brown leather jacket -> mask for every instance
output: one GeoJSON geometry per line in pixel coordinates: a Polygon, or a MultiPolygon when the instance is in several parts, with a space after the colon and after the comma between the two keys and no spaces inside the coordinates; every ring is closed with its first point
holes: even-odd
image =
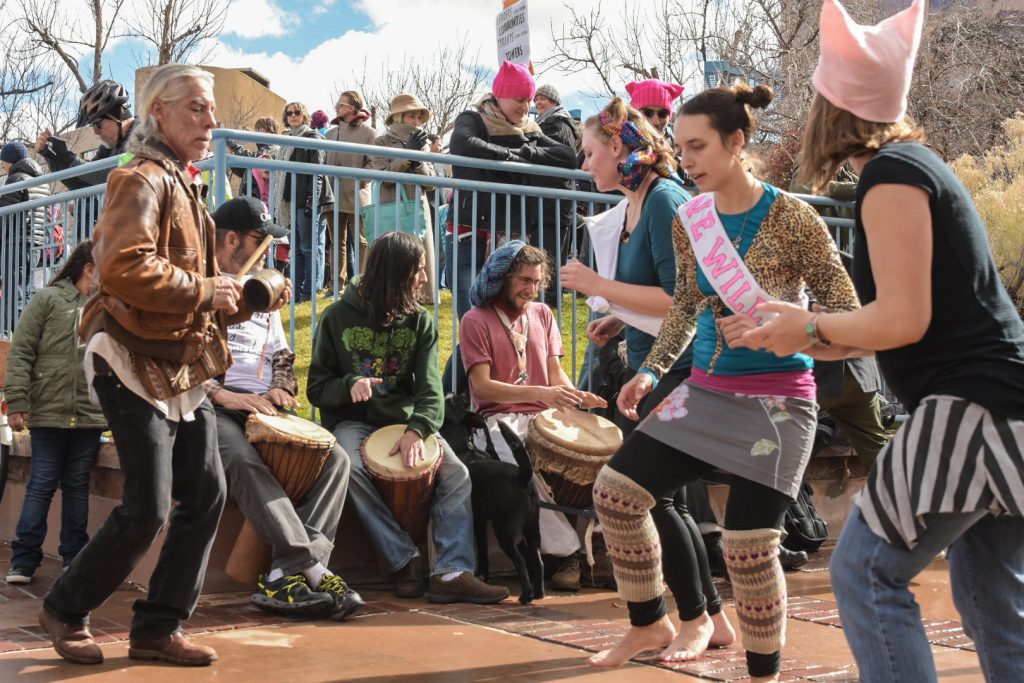
{"type": "Polygon", "coordinates": [[[93,253],[100,283],[99,290],[84,307],[81,335],[87,340],[102,329],[134,353],[187,364],[199,357],[209,324],[214,323],[224,331],[227,325],[248,319],[252,311],[241,309],[231,317],[213,312],[214,277],[220,274],[215,257],[215,225],[205,206],[203,187],[192,182],[189,174],[163,144],[135,144],[135,159],[111,172],[102,213],[95,228],[93,253]]]}

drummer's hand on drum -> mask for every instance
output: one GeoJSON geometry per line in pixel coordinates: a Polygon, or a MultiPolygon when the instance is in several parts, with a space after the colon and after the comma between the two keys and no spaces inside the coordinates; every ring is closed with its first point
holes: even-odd
{"type": "Polygon", "coordinates": [[[383,379],[372,377],[365,377],[356,381],[351,388],[351,398],[354,403],[366,401],[373,397],[373,386],[380,384],[383,379]]]}
{"type": "Polygon", "coordinates": [[[561,409],[569,409],[581,407],[585,400],[585,392],[578,390],[573,387],[565,385],[553,385],[555,386],[537,387],[539,394],[539,400],[550,408],[561,409]]]}
{"type": "Polygon", "coordinates": [[[289,393],[283,389],[278,387],[274,387],[264,394],[264,397],[275,406],[284,409],[293,409],[299,407],[299,402],[289,393]]]}
{"type": "Polygon", "coordinates": [[[637,408],[640,402],[653,388],[653,378],[645,372],[638,373],[620,389],[617,404],[619,411],[627,418],[635,421],[639,419],[637,408]]]}
{"type": "Polygon", "coordinates": [[[607,401],[603,398],[590,392],[581,391],[584,397],[581,405],[577,406],[581,409],[603,408],[607,408],[607,401]]]}
{"type": "Polygon", "coordinates": [[[424,461],[426,453],[424,443],[422,438],[419,434],[412,430],[406,430],[403,437],[397,441],[391,450],[390,455],[401,453],[404,466],[409,467],[413,467],[418,465],[424,461]]]}
{"type": "Polygon", "coordinates": [[[228,409],[270,415],[277,415],[277,410],[271,402],[259,394],[230,391],[226,389],[221,389],[210,397],[212,403],[228,409]]]}

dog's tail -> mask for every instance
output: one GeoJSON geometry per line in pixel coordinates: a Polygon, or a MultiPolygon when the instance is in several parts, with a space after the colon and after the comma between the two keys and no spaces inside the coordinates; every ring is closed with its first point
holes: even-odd
{"type": "Polygon", "coordinates": [[[519,469],[519,482],[522,487],[530,485],[533,475],[533,466],[526,448],[523,442],[512,428],[503,422],[499,420],[498,425],[504,439],[511,451],[519,469]]]}

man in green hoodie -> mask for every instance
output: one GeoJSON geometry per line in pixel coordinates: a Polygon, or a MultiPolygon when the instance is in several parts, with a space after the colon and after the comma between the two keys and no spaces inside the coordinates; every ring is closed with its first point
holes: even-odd
{"type": "Polygon", "coordinates": [[[326,309],[315,335],[307,389],[308,400],[320,409],[322,426],[331,430],[351,459],[350,498],[370,538],[396,577],[396,597],[414,598],[424,593],[423,563],[417,546],[382,499],[362,461],[360,444],[378,428],[399,423],[407,427],[394,447],[407,467],[420,463],[425,457],[424,438],[435,434],[444,450],[430,509],[434,555],[427,592],[428,600],[435,603],[470,602],[485,604],[498,602],[509,596],[506,588],[487,585],[475,577],[470,479],[466,468],[436,432],[443,420],[443,395],[437,353],[437,335],[432,315],[418,305],[419,294],[427,279],[422,242],[409,234],[393,232],[378,238],[369,253],[364,274],[349,283],[341,300],[326,309]]]}

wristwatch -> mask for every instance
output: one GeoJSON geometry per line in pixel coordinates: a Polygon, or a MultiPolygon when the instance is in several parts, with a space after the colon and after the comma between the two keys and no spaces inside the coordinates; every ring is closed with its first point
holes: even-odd
{"type": "Polygon", "coordinates": [[[830,346],[831,342],[824,340],[819,333],[817,324],[821,313],[815,313],[808,321],[805,327],[805,332],[814,346],[830,346]]]}

